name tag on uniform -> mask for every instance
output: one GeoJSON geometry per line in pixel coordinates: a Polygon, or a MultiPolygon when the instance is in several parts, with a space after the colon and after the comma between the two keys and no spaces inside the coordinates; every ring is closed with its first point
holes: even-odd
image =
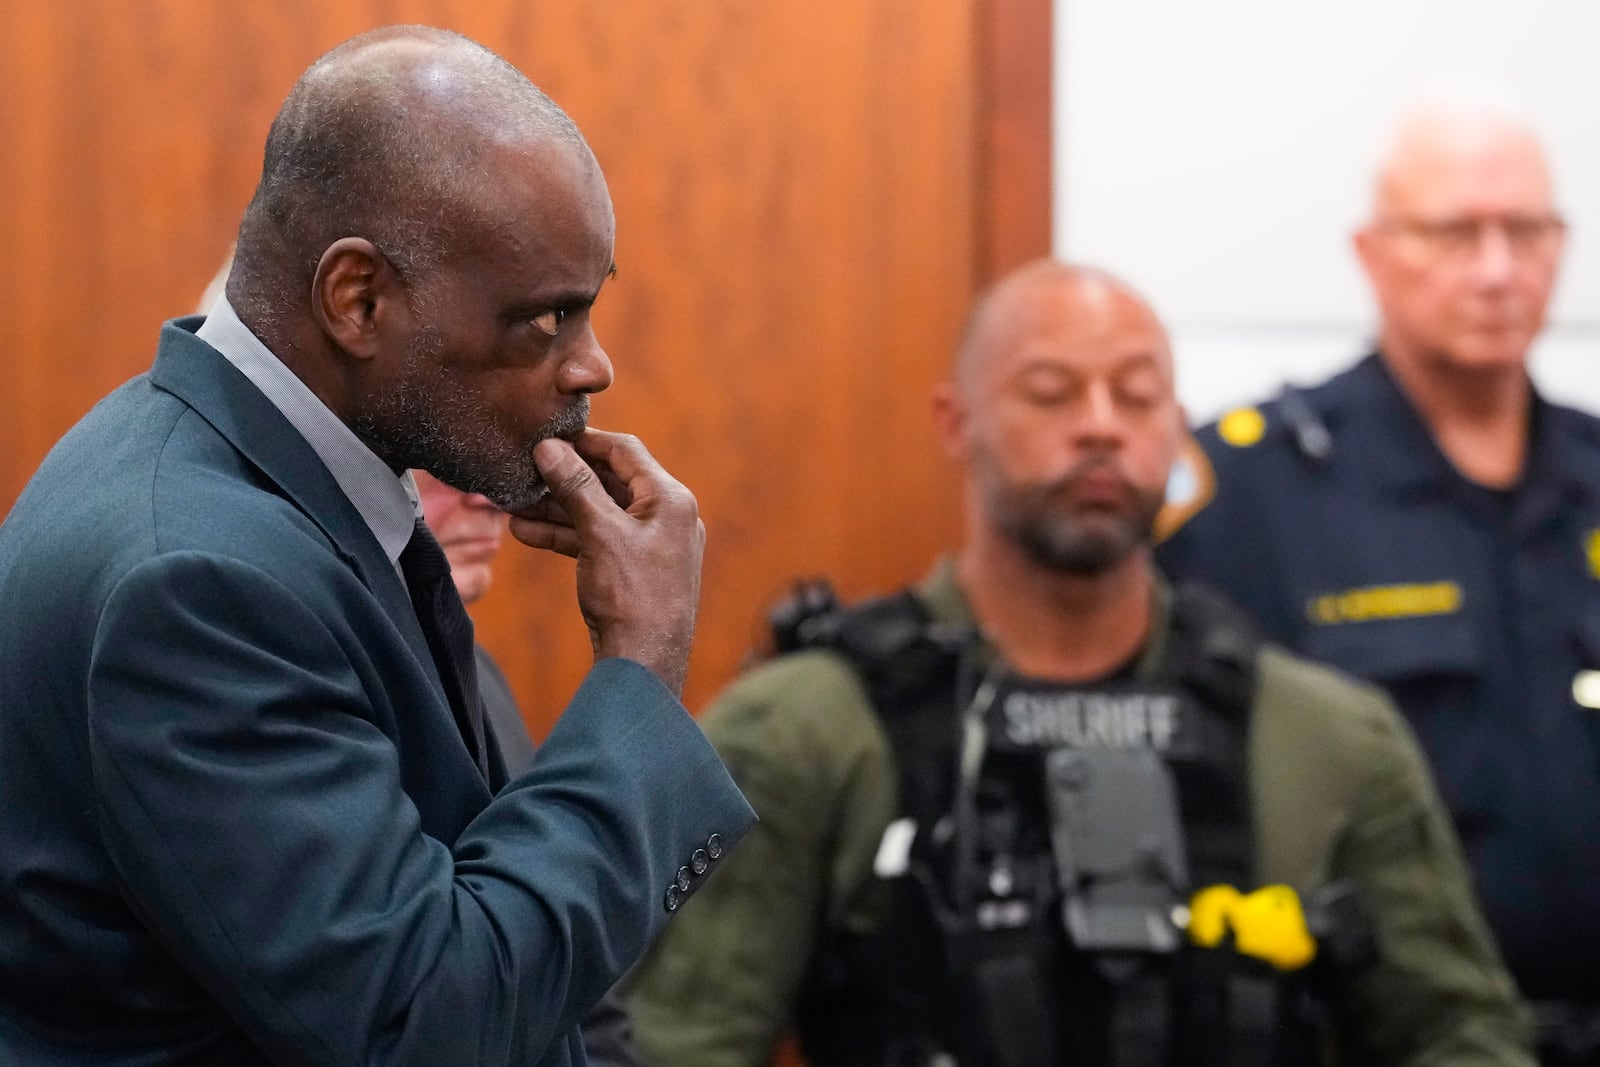
{"type": "Polygon", "coordinates": [[[1307,616],[1312,623],[1321,626],[1455,614],[1461,611],[1465,596],[1462,586],[1451,579],[1418,583],[1401,583],[1354,588],[1312,597],[1307,604],[1307,616]]]}
{"type": "Polygon", "coordinates": [[[1164,756],[1183,754],[1190,745],[1192,709],[1186,696],[1174,688],[1132,684],[1084,688],[1054,686],[1022,680],[1003,683],[989,711],[989,746],[1002,752],[1046,751],[1062,748],[1082,749],[1147,750],[1164,756]]]}

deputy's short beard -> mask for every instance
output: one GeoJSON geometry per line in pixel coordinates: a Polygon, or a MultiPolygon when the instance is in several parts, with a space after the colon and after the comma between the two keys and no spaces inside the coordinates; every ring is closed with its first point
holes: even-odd
{"type": "Polygon", "coordinates": [[[1142,509],[1138,517],[1100,515],[1093,519],[1068,517],[1056,519],[1046,518],[1013,526],[1007,531],[1031,561],[1044,568],[1081,577],[1089,577],[1106,572],[1152,541],[1151,530],[1160,506],[1158,501],[1153,509],[1142,509]]]}
{"type": "Polygon", "coordinates": [[[1071,477],[1046,487],[991,489],[988,512],[999,531],[1015,543],[1032,562],[1047,570],[1085,578],[1104,573],[1152,542],[1154,525],[1164,501],[1164,494],[1134,490],[1133,509],[1121,512],[1086,509],[1080,512],[1065,510],[1060,501],[1070,487],[1071,477]]]}
{"type": "Polygon", "coordinates": [[[463,387],[458,379],[440,370],[435,360],[442,347],[439,336],[428,331],[413,344],[398,384],[370,400],[351,422],[352,428],[391,467],[423,469],[459,491],[483,494],[504,510],[512,511],[529,506],[544,496],[548,490],[533,458],[533,445],[548,437],[573,438],[587,426],[589,407],[587,395],[580,395],[515,445],[486,422],[482,395],[463,387]]]}

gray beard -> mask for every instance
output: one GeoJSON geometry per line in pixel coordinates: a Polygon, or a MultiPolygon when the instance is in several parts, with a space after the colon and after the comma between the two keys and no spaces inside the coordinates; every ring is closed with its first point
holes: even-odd
{"type": "Polygon", "coordinates": [[[995,526],[1025,553],[1032,562],[1047,570],[1078,576],[1092,576],[1107,571],[1152,542],[1155,521],[1163,504],[1164,494],[1138,494],[1133,511],[1128,514],[1100,513],[1088,516],[1061,512],[1052,502],[1052,497],[1066,486],[1056,485],[1035,489],[994,489],[989,496],[989,513],[995,526]]]}
{"type": "Polygon", "coordinates": [[[570,405],[534,429],[524,449],[507,448],[504,438],[483,426],[481,398],[452,379],[437,379],[429,385],[420,369],[438,353],[437,338],[426,337],[412,349],[401,384],[375,399],[351,421],[352,428],[392,469],[420,468],[461,492],[483,494],[505,511],[527,508],[549,492],[533,458],[532,445],[548,437],[574,438],[586,427],[589,414],[588,396],[580,394],[570,405]]]}
{"type": "Polygon", "coordinates": [[[513,511],[532,506],[549,492],[533,458],[532,445],[548,437],[574,438],[587,426],[589,411],[588,396],[580,396],[568,407],[536,428],[526,450],[507,450],[483,431],[446,433],[453,407],[438,408],[432,420],[414,422],[405,442],[419,458],[409,466],[420,467],[462,492],[483,494],[503,510],[513,511]]]}
{"type": "Polygon", "coordinates": [[[1074,518],[1051,518],[1017,521],[1002,528],[1031,561],[1045,569],[1081,577],[1093,576],[1109,570],[1152,541],[1151,531],[1155,516],[1152,512],[1147,523],[1141,517],[1127,518],[1106,516],[1105,521],[1093,523],[1074,518]]]}

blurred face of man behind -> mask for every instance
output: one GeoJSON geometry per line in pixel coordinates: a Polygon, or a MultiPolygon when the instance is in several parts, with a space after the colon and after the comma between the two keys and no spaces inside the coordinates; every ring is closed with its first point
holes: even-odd
{"type": "Polygon", "coordinates": [[[1419,110],[1400,125],[1378,182],[1373,219],[1355,235],[1356,250],[1374,290],[1383,320],[1380,342],[1386,356],[1410,369],[1462,373],[1523,371],[1529,348],[1543,326],[1564,243],[1564,227],[1555,210],[1550,175],[1536,137],[1511,118],[1461,105],[1419,110]]]}
{"type": "Polygon", "coordinates": [[[1042,262],[1003,281],[974,316],[959,358],[956,379],[934,401],[948,451],[967,467],[969,536],[1009,542],[1035,566],[1066,574],[1094,575],[1114,567],[1148,544],[1183,427],[1183,412],[1175,397],[1171,355],[1165,332],[1147,305],[1121,283],[1095,272],[1042,262]]]}
{"type": "Polygon", "coordinates": [[[426,522],[448,558],[456,587],[464,603],[471,604],[486,592],[491,582],[493,559],[506,532],[510,516],[499,510],[486,496],[461,492],[422,471],[413,471],[426,522]]]}

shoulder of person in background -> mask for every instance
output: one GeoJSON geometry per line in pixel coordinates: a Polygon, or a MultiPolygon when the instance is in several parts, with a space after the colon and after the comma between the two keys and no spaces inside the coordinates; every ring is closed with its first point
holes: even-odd
{"type": "Polygon", "coordinates": [[[885,828],[895,815],[898,793],[893,760],[861,681],[848,662],[833,653],[813,649],[759,663],[720,694],[699,721],[760,818],[734,859],[712,878],[624,982],[624,1001],[634,1020],[636,1043],[650,1067],[765,1067],[789,1030],[818,946],[833,932],[869,922],[878,902],[872,891],[872,861],[885,828]]]}
{"type": "Polygon", "coordinates": [[[1322,886],[1349,885],[1370,928],[1371,957],[1345,962],[1336,955],[1361,931],[1331,931],[1324,937],[1337,977],[1337,999],[1349,1016],[1342,1042],[1349,1062],[1482,1064],[1533,1064],[1529,1018],[1481,912],[1458,840],[1423,754],[1402,715],[1380,688],[1269,645],[1261,652],[1250,750],[1262,882],[1295,884],[1309,898],[1322,886]]]}

